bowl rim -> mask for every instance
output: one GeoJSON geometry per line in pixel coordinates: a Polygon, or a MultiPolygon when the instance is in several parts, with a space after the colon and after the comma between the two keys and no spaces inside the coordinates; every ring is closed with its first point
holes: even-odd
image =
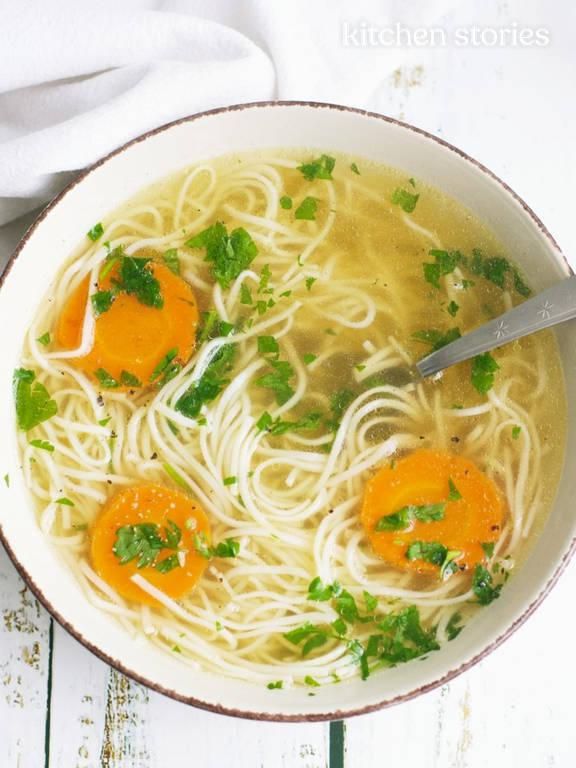
{"type": "MultiPolygon", "coordinates": [[[[99,659],[136,682],[179,702],[213,713],[249,720],[292,723],[333,721],[375,712],[413,699],[447,683],[480,662],[512,635],[535,611],[551,591],[576,551],[576,535],[572,540],[549,578],[535,598],[509,627],[471,658],[432,682],[373,704],[346,709],[336,709],[331,712],[292,714],[261,712],[231,708],[185,695],[152,680],[104,652],[87,638],[56,610],[19,560],[0,524],[0,541],[18,573],[44,608],[69,634],[99,659]]],[[[528,204],[502,179],[479,161],[444,139],[404,121],[376,112],[329,102],[298,100],[270,100],[233,104],[191,114],[161,125],[133,138],[110,152],[82,171],[56,196],[45,206],[24,234],[8,260],[0,279],[0,291],[16,260],[32,235],[42,222],[67,194],[95,170],[133,146],[182,124],[216,115],[250,109],[288,108],[292,107],[333,110],[380,120],[420,135],[454,153],[495,182],[516,201],[552,247],[558,259],[563,261],[569,273],[574,274],[572,268],[552,234],[528,204]]]]}

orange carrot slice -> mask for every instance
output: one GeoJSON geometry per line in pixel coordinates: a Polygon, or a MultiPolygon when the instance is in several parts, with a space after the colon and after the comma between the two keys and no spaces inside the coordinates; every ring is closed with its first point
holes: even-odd
{"type": "Polygon", "coordinates": [[[155,484],[147,484],[128,488],[121,491],[108,501],[91,530],[91,559],[94,568],[101,578],[119,594],[128,599],[156,606],[158,602],[145,592],[130,579],[135,574],[139,574],[169,597],[177,599],[190,592],[205,570],[209,561],[197,553],[194,544],[194,534],[203,534],[209,541],[210,533],[209,522],[203,510],[193,500],[183,493],[155,484]],[[166,540],[166,530],[179,530],[181,538],[177,548],[184,553],[183,564],[163,573],[155,566],[161,561],[177,553],[176,549],[167,547],[158,552],[150,565],[139,568],[137,556],[123,564],[114,549],[118,541],[118,531],[126,526],[137,526],[142,524],[156,524],[159,536],[166,540]]]}
{"type": "Polygon", "coordinates": [[[459,569],[466,570],[487,559],[483,544],[488,545],[498,540],[503,522],[503,503],[494,482],[478,469],[473,462],[460,456],[421,450],[380,469],[367,484],[361,514],[361,521],[375,552],[390,564],[400,569],[424,574],[439,575],[439,565],[418,557],[411,559],[408,550],[414,542],[439,543],[453,553],[461,553],[453,559],[459,569]],[[378,521],[390,515],[395,515],[383,524],[378,521]],[[396,523],[398,516],[404,519],[404,525],[396,523]],[[381,528],[391,526],[389,530],[376,530],[377,526],[381,528]],[[423,505],[434,505],[428,512],[423,505]],[[416,516],[414,508],[421,508],[416,516]],[[401,511],[410,506],[409,512],[401,511]],[[428,517],[428,521],[417,518],[428,517]],[[434,516],[443,518],[434,520],[434,516]]]}
{"type": "MultiPolygon", "coordinates": [[[[198,308],[192,288],[186,281],[174,274],[163,264],[150,261],[152,274],[159,281],[161,293],[164,303],[161,309],[144,305],[135,296],[122,293],[117,296],[109,309],[96,318],[93,348],[88,355],[72,360],[72,364],[93,377],[97,370],[104,369],[116,382],[121,382],[123,370],[144,384],[148,383],[156,368],[169,353],[175,353],[174,359],[184,363],[189,359],[194,349],[198,316],[198,308]]],[[[74,349],[80,345],[89,289],[89,278],[86,278],[71,296],[61,312],[56,330],[56,341],[62,349],[74,349]]],[[[109,290],[117,273],[114,269],[98,285],[99,290],[109,290]]],[[[127,384],[123,389],[133,388],[127,384]]]]}

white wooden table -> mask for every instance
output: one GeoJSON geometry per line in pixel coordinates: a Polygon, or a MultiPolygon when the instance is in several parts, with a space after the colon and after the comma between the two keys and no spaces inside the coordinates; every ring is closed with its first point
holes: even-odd
{"type": "MultiPolygon", "coordinates": [[[[507,765],[528,768],[572,768],[576,763],[572,734],[574,719],[574,595],[576,591],[576,561],[571,565],[550,597],[523,629],[478,666],[446,686],[399,707],[341,724],[288,725],[244,722],[201,712],[174,702],[133,683],[92,656],[50,619],[21,581],[4,552],[0,555],[0,768],[152,768],[188,764],[205,768],[339,768],[374,768],[386,765],[408,768],[481,768],[507,765]]],[[[444,13],[426,21],[450,29],[465,25],[546,27],[551,41],[546,48],[447,47],[374,50],[374,66],[382,68],[382,86],[366,106],[413,123],[454,142],[494,170],[534,207],[576,265],[575,191],[576,187],[576,103],[574,96],[576,53],[572,43],[576,19],[572,3],[537,0],[489,0],[474,7],[472,1],[441,6],[444,13]]],[[[4,261],[25,224],[19,222],[0,232],[0,258],[4,261]]],[[[408,25],[423,23],[405,3],[388,3],[392,18],[408,25]]],[[[342,20],[337,9],[325,32],[337,34],[342,20]]],[[[353,49],[342,47],[342,57],[355,55],[353,49]]]]}

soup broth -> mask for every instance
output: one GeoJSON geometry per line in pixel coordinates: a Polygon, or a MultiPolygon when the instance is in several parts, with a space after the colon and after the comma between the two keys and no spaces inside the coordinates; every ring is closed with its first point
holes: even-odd
{"type": "Polygon", "coordinates": [[[148,189],[96,226],[54,279],[27,336],[16,381],[23,473],[35,503],[40,527],[70,567],[89,600],[134,632],[185,663],[274,688],[331,683],[415,658],[452,640],[480,607],[493,601],[527,554],[553,502],[562,466],[565,432],[565,398],[561,365],[553,334],[545,331],[421,381],[413,366],[420,357],[522,301],[531,290],[490,232],[453,198],[399,171],[343,155],[281,150],[227,157],[185,169],[148,189]]]}

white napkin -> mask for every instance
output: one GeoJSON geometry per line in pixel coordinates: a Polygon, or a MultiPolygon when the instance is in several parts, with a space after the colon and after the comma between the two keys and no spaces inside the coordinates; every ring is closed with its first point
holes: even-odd
{"type": "MultiPolygon", "coordinates": [[[[58,192],[78,171],[121,144],[147,130],[187,114],[227,104],[274,98],[316,99],[369,107],[371,95],[390,70],[370,66],[374,51],[358,49],[343,57],[342,26],[351,5],[343,0],[291,0],[287,3],[272,0],[171,0],[165,3],[148,0],[99,0],[93,4],[76,0],[9,0],[0,5],[0,226],[37,207],[58,192]]],[[[358,0],[354,5],[354,19],[367,15],[373,22],[384,21],[379,0],[358,0]]]]}

